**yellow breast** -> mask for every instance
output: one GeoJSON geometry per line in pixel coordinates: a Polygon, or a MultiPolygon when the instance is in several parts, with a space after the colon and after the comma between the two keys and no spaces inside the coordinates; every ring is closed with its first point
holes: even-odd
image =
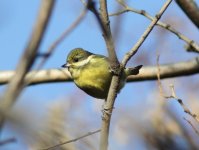
{"type": "Polygon", "coordinates": [[[76,67],[72,68],[69,69],[76,85],[88,94],[94,97],[99,98],[106,98],[109,88],[112,76],[112,75],[109,69],[109,63],[108,63],[106,58],[97,56],[91,59],[90,60],[88,63],[83,66],[79,68],[76,67]]]}

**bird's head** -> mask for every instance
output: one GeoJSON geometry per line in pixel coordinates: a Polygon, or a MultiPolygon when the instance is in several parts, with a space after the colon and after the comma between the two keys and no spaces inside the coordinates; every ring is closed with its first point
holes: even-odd
{"type": "Polygon", "coordinates": [[[71,51],[68,55],[66,60],[66,64],[62,65],[62,67],[66,68],[68,67],[79,68],[83,66],[88,63],[89,59],[88,60],[89,56],[93,55],[93,54],[81,48],[76,48],[72,50],[71,51]]]}

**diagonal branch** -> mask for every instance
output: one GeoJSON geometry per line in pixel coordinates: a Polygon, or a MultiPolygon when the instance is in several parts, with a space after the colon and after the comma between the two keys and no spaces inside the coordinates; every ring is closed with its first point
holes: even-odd
{"type": "MultiPolygon", "coordinates": [[[[187,44],[189,48],[185,48],[187,49],[187,51],[195,52],[199,53],[199,45],[194,41],[190,39],[176,30],[170,25],[160,21],[158,21],[157,24],[159,26],[165,29],[166,29],[177,36],[180,39],[187,43],[187,44]]],[[[155,18],[153,17],[148,13],[144,10],[138,10],[134,8],[128,6],[124,1],[120,1],[118,0],[118,3],[124,7],[124,10],[122,10],[118,12],[110,14],[110,16],[113,16],[122,14],[128,12],[133,12],[144,16],[150,20],[152,21],[155,18]]]]}
{"type": "Polygon", "coordinates": [[[199,28],[199,9],[195,1],[193,0],[176,0],[176,2],[181,8],[192,22],[196,25],[197,28],[199,28]]]}
{"type": "Polygon", "coordinates": [[[80,12],[80,14],[76,19],[62,34],[55,40],[44,54],[39,54],[36,56],[44,56],[44,58],[38,66],[38,69],[40,69],[43,65],[49,56],[53,55],[52,54],[60,43],[62,43],[67,36],[79,25],[86,15],[86,14],[88,10],[88,6],[90,2],[91,4],[91,0],[89,0],[88,3],[85,4],[85,8],[80,12]]]}
{"type": "Polygon", "coordinates": [[[40,149],[41,150],[51,150],[59,147],[66,144],[74,142],[86,137],[90,136],[99,132],[100,132],[100,129],[92,132],[89,132],[86,134],[74,139],[68,141],[62,142],[56,145],[46,148],[40,149]]]}
{"type": "Polygon", "coordinates": [[[171,96],[165,96],[165,98],[170,99],[168,98],[173,98],[178,101],[178,102],[183,109],[185,113],[187,113],[189,115],[199,123],[199,116],[192,112],[184,103],[182,99],[178,98],[176,94],[174,89],[174,85],[171,84],[170,86],[171,90],[171,96]]]}
{"type": "MultiPolygon", "coordinates": [[[[39,46],[42,41],[44,34],[45,31],[51,15],[55,1],[53,0],[43,0],[41,4],[40,10],[37,19],[37,21],[33,30],[32,35],[26,48],[18,64],[16,69],[16,73],[11,80],[0,102],[0,110],[3,111],[8,110],[15,102],[17,98],[20,94],[24,87],[24,78],[26,74],[31,68],[36,58],[39,46]]],[[[0,116],[0,129],[2,129],[3,123],[4,121],[3,116],[0,116]]]]}
{"type": "Polygon", "coordinates": [[[150,25],[149,25],[147,29],[143,34],[139,40],[134,46],[124,57],[122,61],[122,65],[125,67],[130,58],[134,56],[137,52],[139,48],[143,43],[154,27],[165,11],[169,5],[172,1],[173,0],[168,0],[164,5],[159,12],[152,21],[150,25]]]}
{"type": "Polygon", "coordinates": [[[33,30],[32,35],[29,41],[28,45],[23,54],[22,57],[19,62],[16,69],[16,73],[11,80],[2,98],[1,105],[0,103],[0,108],[5,110],[12,105],[13,105],[22,90],[23,90],[24,86],[24,78],[26,74],[31,68],[36,58],[38,49],[42,40],[45,31],[47,26],[47,24],[49,21],[54,4],[54,0],[43,0],[40,9],[40,11],[38,15],[37,21],[33,30]]]}
{"type": "Polygon", "coordinates": [[[184,117],[183,118],[192,128],[199,137],[199,132],[196,128],[192,123],[192,122],[184,117]]]}
{"type": "Polygon", "coordinates": [[[46,52],[42,53],[38,53],[37,56],[42,57],[42,59],[40,63],[38,65],[36,69],[35,73],[36,74],[32,74],[32,78],[30,76],[28,80],[27,81],[26,79],[24,84],[26,85],[30,84],[32,79],[36,75],[38,70],[42,68],[42,67],[49,58],[54,52],[59,44],[63,42],[66,37],[79,25],[86,15],[90,5],[92,5],[89,3],[92,3],[92,0],[88,0],[88,3],[85,3],[85,7],[84,8],[81,12],[80,14],[72,24],[57,38],[51,45],[47,50],[46,52]]]}

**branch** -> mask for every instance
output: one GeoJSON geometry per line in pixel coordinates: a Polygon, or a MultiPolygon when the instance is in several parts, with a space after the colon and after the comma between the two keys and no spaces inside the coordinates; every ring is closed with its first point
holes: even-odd
{"type": "Polygon", "coordinates": [[[103,31],[104,40],[105,40],[107,48],[109,55],[110,62],[111,64],[112,62],[111,67],[115,68],[114,64],[115,62],[117,66],[119,63],[118,59],[116,55],[114,44],[111,32],[110,25],[109,16],[108,18],[107,2],[106,0],[100,0],[100,16],[102,25],[104,30],[103,31]]]}
{"type": "MultiPolygon", "coordinates": [[[[175,63],[160,65],[159,66],[160,71],[159,74],[161,79],[165,79],[169,78],[186,76],[191,75],[198,74],[199,72],[199,57],[197,57],[193,59],[188,61],[175,63]]],[[[47,69],[49,70],[30,71],[30,72],[26,74],[25,80],[29,80],[29,85],[35,85],[44,83],[63,82],[72,81],[70,74],[66,69],[47,69]],[[36,71],[36,75],[32,78],[32,74],[35,74],[36,71]]],[[[138,75],[134,76],[135,75],[128,76],[127,81],[128,82],[133,82],[142,81],[157,80],[157,66],[146,66],[141,68],[140,71],[138,75]]],[[[2,85],[6,84],[12,79],[16,72],[12,71],[0,71],[0,85],[2,85]]]]}
{"type": "Polygon", "coordinates": [[[85,17],[90,5],[91,5],[92,1],[93,0],[88,0],[88,3],[85,3],[85,8],[82,10],[80,14],[74,22],[55,40],[48,49],[47,52],[42,53],[38,53],[37,55],[38,57],[42,57],[42,60],[41,61],[36,68],[36,70],[34,74],[32,72],[32,76],[29,77],[29,80],[25,80],[25,86],[29,85],[30,83],[31,85],[31,78],[35,78],[34,77],[37,73],[38,69],[39,71],[45,63],[54,52],[57,46],[62,42],[63,42],[66,37],[79,25],[84,18],[85,17]]]}
{"type": "Polygon", "coordinates": [[[153,19],[151,23],[148,27],[147,29],[143,34],[139,40],[134,46],[124,57],[122,61],[122,65],[125,67],[128,61],[131,57],[135,55],[139,48],[145,40],[156,24],[161,17],[162,15],[165,11],[169,5],[172,1],[173,0],[167,0],[167,1],[163,6],[157,15],[153,19]]]}
{"type": "Polygon", "coordinates": [[[199,27],[199,9],[195,1],[193,0],[176,0],[176,2],[185,13],[191,21],[195,24],[198,29],[199,27]]]}
{"type": "Polygon", "coordinates": [[[103,34],[106,45],[108,51],[110,63],[110,67],[113,73],[113,75],[109,89],[108,95],[105,101],[104,102],[103,109],[104,109],[102,122],[101,124],[100,145],[99,149],[102,150],[107,150],[108,148],[108,140],[110,124],[112,110],[117,94],[120,80],[120,76],[118,76],[121,72],[120,65],[116,54],[113,40],[110,27],[110,23],[108,14],[107,5],[107,1],[105,0],[100,0],[100,16],[103,28],[103,34]]]}
{"type": "Polygon", "coordinates": [[[109,23],[106,0],[100,0],[100,12],[102,21],[106,30],[106,34],[104,34],[104,38],[106,42],[109,54],[109,58],[111,63],[111,70],[112,68],[114,74],[112,78],[111,84],[109,90],[108,96],[104,104],[104,109],[105,113],[104,113],[101,127],[100,146],[100,150],[107,150],[108,146],[108,139],[110,123],[112,111],[114,107],[114,103],[116,98],[119,85],[120,81],[120,76],[128,61],[137,51],[155,25],[160,18],[163,13],[171,2],[173,0],[168,0],[157,15],[150,25],[141,38],[136,44],[130,51],[128,54],[126,54],[122,62],[121,66],[119,66],[118,60],[116,56],[111,33],[109,23]]]}
{"type": "Polygon", "coordinates": [[[102,130],[95,130],[97,131],[89,132],[86,134],[74,139],[68,141],[62,142],[59,144],[46,148],[40,149],[43,150],[49,150],[57,148],[65,144],[71,143],[79,140],[88,136],[92,135],[101,131],[102,130]]]}
{"type": "MultiPolygon", "coordinates": [[[[10,81],[10,82],[0,102],[0,110],[3,111],[7,111],[15,102],[17,98],[20,94],[24,87],[24,78],[26,74],[31,68],[36,58],[38,49],[42,40],[50,17],[53,9],[54,4],[55,0],[43,0],[41,4],[40,11],[37,18],[37,21],[33,30],[32,35],[26,48],[18,64],[16,69],[16,73],[10,81]]],[[[4,118],[3,116],[0,116],[0,129],[2,129],[4,118]]]]}
{"type": "MultiPolygon", "coordinates": [[[[177,99],[177,101],[180,105],[186,114],[190,115],[198,124],[199,122],[199,116],[193,113],[184,103],[182,99],[178,98],[176,94],[174,89],[174,85],[171,84],[170,86],[171,90],[171,95],[169,96],[165,96],[163,97],[167,99],[174,98],[176,101],[177,99]]],[[[183,118],[184,120],[188,122],[196,133],[198,136],[199,134],[199,133],[197,129],[195,127],[191,122],[192,121],[190,121],[184,117],[183,118]]]]}
{"type": "MultiPolygon", "coordinates": [[[[189,47],[185,49],[188,51],[195,52],[199,53],[199,45],[194,41],[190,39],[173,28],[172,29],[171,25],[164,23],[160,21],[158,21],[157,24],[159,26],[165,29],[166,29],[177,36],[180,39],[187,43],[188,46],[186,47],[189,47]]],[[[122,14],[131,11],[129,12],[133,12],[144,16],[150,20],[152,21],[155,18],[153,17],[148,13],[144,10],[138,10],[128,6],[124,1],[120,1],[118,0],[118,3],[124,7],[124,10],[114,13],[110,14],[110,16],[113,16],[122,14]]]]}
{"type": "MultiPolygon", "coordinates": [[[[161,65],[159,66],[160,72],[160,78],[162,79],[176,77],[185,76],[189,75],[198,74],[199,72],[199,57],[197,57],[193,59],[188,61],[176,63],[170,64],[161,65]]],[[[127,81],[129,82],[134,81],[139,81],[152,80],[156,80],[157,78],[157,67],[155,66],[147,66],[149,67],[144,67],[141,69],[139,74],[135,76],[129,76],[127,81]]]]}
{"type": "Polygon", "coordinates": [[[171,89],[171,96],[165,96],[165,98],[170,99],[168,98],[173,98],[178,101],[179,105],[180,104],[186,114],[187,113],[189,115],[199,123],[199,116],[191,112],[191,110],[183,103],[182,99],[178,98],[176,94],[174,89],[174,85],[170,85],[171,89]]]}
{"type": "MultiPolygon", "coordinates": [[[[198,122],[199,122],[199,117],[195,114],[193,114],[183,102],[182,100],[178,98],[176,94],[174,89],[174,85],[170,85],[171,91],[171,96],[164,96],[162,82],[161,84],[160,76],[160,72],[159,59],[159,55],[157,55],[157,67],[158,71],[157,73],[158,83],[160,94],[162,97],[167,99],[172,98],[176,99],[181,106],[183,108],[184,112],[188,114],[192,117],[198,122]]],[[[191,121],[188,120],[184,117],[183,119],[187,121],[198,135],[198,132],[196,128],[195,128],[191,122],[191,121]]]]}
{"type": "MultiPolygon", "coordinates": [[[[31,71],[25,75],[25,80],[28,80],[29,85],[34,85],[44,83],[59,82],[72,81],[70,74],[66,69],[59,69],[61,70],[55,69],[49,69],[47,70],[31,71]]],[[[0,71],[0,85],[6,84],[12,79],[15,74],[15,71],[0,71]]]]}
{"type": "MultiPolygon", "coordinates": [[[[104,29],[103,33],[104,39],[105,40],[109,56],[110,62],[110,66],[113,72],[116,72],[119,67],[119,62],[117,57],[116,54],[113,40],[110,27],[110,23],[108,15],[107,5],[107,1],[105,0],[100,0],[100,16],[104,29]]],[[[104,119],[102,119],[101,127],[100,144],[100,150],[107,150],[108,148],[108,140],[110,124],[112,109],[109,109],[109,112],[103,114],[104,119]]],[[[109,88],[109,92],[105,102],[104,103],[104,109],[106,109],[106,106],[110,106],[110,102],[113,107],[114,103],[117,93],[117,88],[119,84],[119,77],[115,75],[113,75],[111,82],[111,84],[109,88]]]]}
{"type": "Polygon", "coordinates": [[[54,5],[55,0],[43,0],[41,5],[39,14],[38,15],[37,21],[33,30],[32,35],[29,41],[28,45],[23,54],[22,57],[19,62],[16,69],[16,73],[11,80],[2,98],[0,106],[1,109],[5,110],[12,105],[13,105],[22,90],[23,90],[24,86],[24,78],[26,74],[31,68],[36,58],[38,49],[42,40],[45,31],[54,5]]]}
{"type": "Polygon", "coordinates": [[[62,42],[63,42],[66,37],[78,26],[85,16],[87,12],[88,8],[89,4],[90,6],[91,0],[88,0],[88,3],[85,4],[85,8],[82,10],[80,14],[72,24],[57,38],[48,49],[47,52],[38,54],[37,56],[40,56],[44,58],[40,63],[37,68],[38,71],[44,64],[47,59],[48,58],[52,55],[58,45],[62,42]]]}
{"type": "Polygon", "coordinates": [[[192,123],[192,122],[184,117],[183,118],[192,128],[199,137],[199,132],[192,123]]]}

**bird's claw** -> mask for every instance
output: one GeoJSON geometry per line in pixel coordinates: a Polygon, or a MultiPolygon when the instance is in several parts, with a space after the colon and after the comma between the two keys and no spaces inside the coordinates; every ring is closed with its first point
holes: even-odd
{"type": "Polygon", "coordinates": [[[115,69],[110,66],[109,67],[109,72],[113,75],[119,76],[120,75],[119,70],[120,69],[115,69]]]}

